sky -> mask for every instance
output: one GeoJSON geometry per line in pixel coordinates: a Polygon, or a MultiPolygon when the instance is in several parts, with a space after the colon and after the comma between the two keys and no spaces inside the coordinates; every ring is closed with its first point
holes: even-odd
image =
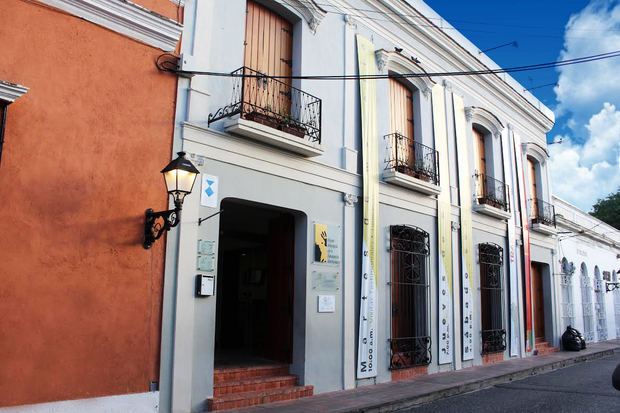
{"type": "MultiPolygon", "coordinates": [[[[591,211],[595,202],[620,188],[620,57],[551,69],[515,73],[511,75],[555,113],[557,123],[547,136],[548,147],[550,155],[549,168],[553,193],[585,211],[591,211]]],[[[505,46],[485,53],[500,66],[509,67],[563,60],[620,50],[620,0],[564,1],[537,0],[505,1],[473,0],[467,1],[425,0],[427,4],[483,51],[504,44],[517,41],[517,46],[505,46]]]]}

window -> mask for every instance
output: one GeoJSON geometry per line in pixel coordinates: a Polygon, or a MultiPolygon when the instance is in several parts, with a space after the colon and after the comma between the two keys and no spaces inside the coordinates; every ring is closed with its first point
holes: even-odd
{"type": "MultiPolygon", "coordinates": [[[[613,292],[614,309],[616,326],[616,337],[620,337],[620,288],[615,288],[613,292]]],[[[619,272],[613,270],[613,277],[612,279],[615,284],[620,281],[618,276],[619,272]]]]}
{"type": "Polygon", "coordinates": [[[479,244],[480,278],[481,310],[482,354],[505,351],[506,347],[506,332],[503,326],[502,281],[503,251],[497,244],[487,243],[479,244]]]}
{"type": "Polygon", "coordinates": [[[502,153],[501,136],[503,125],[492,113],[479,107],[469,106],[465,111],[471,132],[473,163],[473,171],[475,182],[475,194],[476,203],[473,207],[476,211],[502,219],[510,217],[509,209],[508,186],[502,181],[504,174],[504,170],[502,153]]]}
{"type": "Polygon", "coordinates": [[[267,127],[269,131],[278,130],[285,133],[283,142],[279,133],[274,137],[268,132],[260,132],[263,128],[241,128],[237,125],[226,129],[236,133],[242,134],[313,157],[321,153],[302,146],[296,141],[305,138],[312,144],[321,144],[321,100],[293,86],[292,80],[287,77],[292,75],[294,63],[293,54],[293,24],[277,13],[252,0],[248,0],[246,8],[245,38],[244,45],[244,66],[233,72],[233,93],[232,102],[209,115],[208,124],[229,117],[239,115],[241,119],[257,123],[267,127]],[[293,139],[292,144],[285,139],[293,139]]]}
{"type": "Polygon", "coordinates": [[[583,334],[586,341],[590,342],[594,340],[594,325],[593,308],[591,292],[591,284],[586,264],[582,262],[581,267],[581,285],[582,305],[582,309],[584,329],[583,334]]]}
{"type": "Polygon", "coordinates": [[[419,92],[414,88],[407,86],[397,79],[389,77],[390,101],[390,134],[385,136],[389,157],[386,168],[438,185],[437,160],[436,150],[422,144],[415,136],[414,113],[420,112],[416,105],[420,98],[414,98],[419,92]]]}
{"type": "Polygon", "coordinates": [[[0,163],[2,158],[2,153],[4,142],[4,135],[6,123],[7,110],[8,104],[7,102],[0,100],[0,163]]]}
{"type": "Polygon", "coordinates": [[[0,80],[0,163],[1,161],[3,148],[5,137],[4,138],[7,119],[8,105],[14,102],[28,91],[28,87],[13,83],[0,80]]]}
{"type": "Polygon", "coordinates": [[[595,266],[594,292],[596,297],[595,310],[596,317],[597,321],[597,328],[598,340],[607,340],[607,328],[606,313],[604,293],[604,284],[602,280],[600,271],[598,266],[595,266]]]}
{"type": "Polygon", "coordinates": [[[555,233],[555,213],[554,206],[548,201],[551,196],[548,189],[548,178],[546,174],[545,166],[548,155],[545,148],[533,142],[527,142],[525,150],[527,154],[527,158],[524,167],[524,172],[527,184],[528,212],[532,229],[549,235],[555,233]]]}
{"type": "Polygon", "coordinates": [[[420,365],[427,365],[431,362],[430,339],[428,321],[429,312],[428,305],[428,292],[429,288],[428,279],[429,257],[429,237],[428,233],[418,228],[401,225],[390,227],[390,240],[392,265],[391,280],[391,294],[392,314],[390,346],[390,369],[400,369],[420,365]]]}

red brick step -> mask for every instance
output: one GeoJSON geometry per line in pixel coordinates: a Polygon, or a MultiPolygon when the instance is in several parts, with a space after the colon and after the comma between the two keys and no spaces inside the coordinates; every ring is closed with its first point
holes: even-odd
{"type": "Polygon", "coordinates": [[[214,397],[235,393],[264,390],[295,386],[297,383],[297,376],[293,375],[282,375],[284,376],[262,377],[258,377],[236,380],[221,381],[214,384],[214,397]]]}
{"type": "Polygon", "coordinates": [[[236,408],[247,407],[259,404],[288,400],[309,396],[313,395],[313,386],[294,386],[264,390],[230,394],[223,396],[215,397],[208,399],[208,407],[210,411],[236,408]]]}
{"type": "Polygon", "coordinates": [[[237,367],[232,367],[216,368],[214,371],[214,383],[232,380],[239,380],[258,377],[284,376],[289,374],[289,366],[282,364],[270,364],[268,365],[237,367]]]}

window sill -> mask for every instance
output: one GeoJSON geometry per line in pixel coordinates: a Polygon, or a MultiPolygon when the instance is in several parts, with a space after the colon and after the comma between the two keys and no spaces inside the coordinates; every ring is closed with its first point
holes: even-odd
{"type": "Polygon", "coordinates": [[[537,223],[535,223],[530,225],[530,229],[534,231],[548,235],[556,235],[557,231],[554,227],[543,224],[537,223]]]}
{"type": "Polygon", "coordinates": [[[239,118],[228,120],[224,128],[227,132],[247,137],[276,147],[308,157],[318,156],[324,153],[323,147],[319,144],[310,142],[296,136],[262,124],[257,122],[239,118]]]}
{"type": "Polygon", "coordinates": [[[441,191],[440,187],[424,180],[412,177],[402,173],[393,170],[391,171],[387,171],[383,173],[383,178],[385,182],[389,183],[420,192],[427,195],[438,195],[441,191]]]}
{"type": "Polygon", "coordinates": [[[509,219],[511,217],[511,213],[503,210],[499,208],[494,207],[487,204],[473,204],[473,210],[479,213],[483,214],[500,219],[505,220],[509,219]]]}

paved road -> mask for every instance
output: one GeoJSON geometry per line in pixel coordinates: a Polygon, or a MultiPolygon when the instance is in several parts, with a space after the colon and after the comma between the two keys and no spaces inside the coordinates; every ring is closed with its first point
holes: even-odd
{"type": "Polygon", "coordinates": [[[620,391],[614,389],[611,383],[611,374],[620,361],[620,353],[616,352],[613,356],[585,362],[566,368],[478,391],[402,410],[401,413],[450,412],[460,413],[469,412],[483,413],[488,412],[580,412],[602,412],[607,413],[620,412],[620,391]]]}

